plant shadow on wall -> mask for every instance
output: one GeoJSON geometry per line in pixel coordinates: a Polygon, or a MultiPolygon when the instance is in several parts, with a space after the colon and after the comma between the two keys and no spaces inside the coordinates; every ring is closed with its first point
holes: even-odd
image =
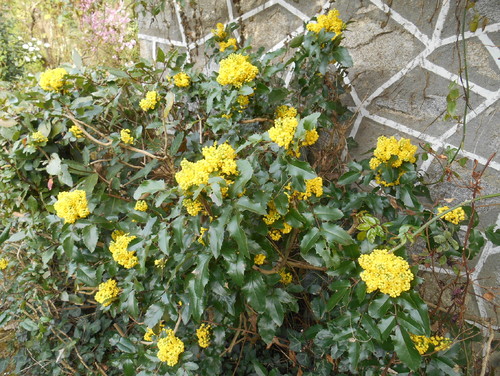
{"type": "MultiPolygon", "coordinates": [[[[408,248],[418,239],[425,239],[427,259],[465,260],[479,250],[485,238],[478,231],[474,202],[499,195],[474,196],[468,202],[438,209],[421,203],[429,194],[416,168],[417,148],[406,139],[380,137],[370,159],[344,164],[340,158],[345,140],[326,141],[338,148],[314,147],[324,137],[339,137],[351,114],[337,98],[345,90],[342,79],[352,62],[347,50],[340,45],[346,25],[335,10],[310,22],[304,35],[295,38],[288,46],[268,54],[232,40],[233,25],[217,25],[207,44],[220,68],[208,76],[195,71],[184,55],[159,50],[156,64],[141,61],[125,69],[89,69],[77,57],[73,65],[45,71],[37,82],[19,92],[2,93],[0,189],[3,231],[0,236],[2,278],[0,327],[15,330],[15,341],[9,342],[11,354],[0,359],[0,371],[18,375],[269,375],[390,374],[451,375],[471,373],[471,341],[480,340],[479,330],[465,322],[463,316],[429,316],[428,306],[419,295],[418,258],[408,258],[408,248]],[[464,241],[456,237],[461,223],[467,223],[472,235],[464,241]],[[289,68],[294,74],[288,87],[282,79],[289,68]]],[[[490,240],[498,244],[498,231],[487,230],[490,240]]]]}

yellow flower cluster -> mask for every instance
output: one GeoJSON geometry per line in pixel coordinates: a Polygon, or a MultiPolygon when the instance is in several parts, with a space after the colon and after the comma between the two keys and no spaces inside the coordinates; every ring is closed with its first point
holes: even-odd
{"type": "Polygon", "coordinates": [[[235,38],[229,38],[227,42],[221,41],[219,44],[220,51],[223,52],[228,48],[230,47],[234,47],[234,51],[238,49],[237,44],[237,42],[235,38]]]}
{"type": "Polygon", "coordinates": [[[220,23],[217,23],[216,25],[216,29],[212,29],[211,31],[213,35],[221,39],[225,39],[227,35],[226,31],[225,33],[225,28],[224,24],[220,23]]]}
{"type": "Polygon", "coordinates": [[[120,135],[121,141],[127,144],[133,144],[134,142],[134,137],[131,136],[131,132],[130,129],[122,129],[120,133],[120,135]]]}
{"type": "Polygon", "coordinates": [[[139,105],[143,111],[153,110],[160,99],[160,98],[159,94],[155,91],[148,91],[145,98],[140,101],[139,105]]]}
{"type": "MultiPolygon", "coordinates": [[[[444,215],[442,218],[454,224],[460,224],[458,223],[464,220],[465,220],[465,211],[460,207],[444,215]]],[[[443,213],[445,211],[451,209],[447,206],[444,206],[437,209],[439,214],[443,213]]]]}
{"type": "Polygon", "coordinates": [[[307,30],[312,31],[318,33],[323,29],[328,32],[335,32],[337,36],[341,34],[345,26],[343,22],[339,17],[340,13],[337,9],[333,9],[326,15],[319,15],[317,18],[317,23],[311,23],[307,24],[307,30]]]}
{"type": "Polygon", "coordinates": [[[323,194],[323,182],[321,177],[315,177],[317,178],[310,179],[305,181],[306,185],[306,192],[302,192],[294,191],[293,196],[297,197],[300,200],[306,200],[310,198],[313,194],[318,198],[322,196],[323,194]]]}
{"type": "Polygon", "coordinates": [[[82,138],[83,136],[83,132],[79,126],[75,125],[73,125],[69,130],[75,138],[82,138]]]}
{"type": "Polygon", "coordinates": [[[376,249],[370,254],[361,255],[358,260],[359,264],[364,270],[360,275],[361,279],[366,283],[368,293],[372,292],[379,288],[382,293],[395,297],[399,296],[401,293],[410,289],[410,282],[415,278],[409,268],[409,264],[403,258],[388,252],[388,249],[376,249]]]}
{"type": "Polygon", "coordinates": [[[241,109],[245,109],[249,104],[249,98],[248,96],[240,95],[237,97],[237,101],[240,106],[241,109]]]}
{"type": "Polygon", "coordinates": [[[282,105],[278,107],[275,112],[275,118],[294,117],[298,116],[297,115],[297,110],[293,107],[285,105],[282,105]]]}
{"type": "Polygon", "coordinates": [[[293,140],[294,135],[298,124],[298,120],[294,117],[281,117],[274,120],[274,126],[269,129],[268,132],[270,139],[281,147],[288,149],[293,140]]]}
{"type": "Polygon", "coordinates": [[[9,263],[7,259],[5,258],[0,258],[0,270],[5,270],[7,267],[9,263]]]}
{"type": "Polygon", "coordinates": [[[203,206],[202,202],[198,200],[194,200],[185,198],[182,202],[183,205],[191,216],[197,216],[199,212],[203,210],[203,206]]]}
{"type": "Polygon", "coordinates": [[[279,273],[280,277],[281,277],[280,282],[286,285],[291,283],[293,279],[292,274],[288,272],[287,273],[285,268],[281,268],[283,269],[280,269],[278,273],[279,273]]]}
{"type": "MultiPolygon", "coordinates": [[[[277,211],[274,202],[270,201],[268,204],[269,209],[268,214],[263,217],[263,221],[268,225],[271,225],[282,217],[277,211]]],[[[268,235],[270,236],[272,240],[277,241],[281,239],[283,234],[287,234],[291,232],[292,226],[285,222],[284,221],[282,229],[272,229],[268,231],[268,235]]],[[[260,258],[258,254],[255,258],[257,260],[258,256],[260,260],[260,258]]],[[[264,258],[265,260],[265,255],[262,255],[264,258]]]]}
{"type": "Polygon", "coordinates": [[[148,205],[146,201],[142,200],[138,200],[135,205],[134,210],[140,211],[144,212],[148,210],[148,205]]]}
{"type": "Polygon", "coordinates": [[[305,138],[301,143],[300,146],[309,146],[315,144],[318,139],[319,139],[319,135],[316,129],[312,129],[314,130],[306,131],[305,138]]]}
{"type": "Polygon", "coordinates": [[[212,147],[205,147],[202,149],[203,159],[196,162],[190,162],[185,159],[181,162],[181,171],[176,173],[175,178],[181,189],[185,191],[194,186],[198,186],[202,184],[207,184],[211,174],[216,173],[222,175],[237,175],[238,173],[236,162],[236,152],[229,144],[225,143],[218,146],[216,142],[212,147]]]}
{"type": "Polygon", "coordinates": [[[392,137],[388,138],[384,136],[380,136],[377,141],[377,146],[374,152],[374,157],[370,162],[370,167],[373,165],[377,166],[381,163],[389,163],[390,158],[397,157],[395,160],[390,163],[390,167],[394,167],[396,168],[401,166],[403,162],[408,162],[413,163],[416,161],[415,154],[417,150],[417,146],[411,144],[410,140],[402,137],[399,141],[392,137]]]}
{"type": "Polygon", "coordinates": [[[205,246],[206,246],[206,244],[204,240],[203,241],[203,237],[206,231],[208,231],[208,228],[202,227],[200,229],[200,234],[197,240],[198,242],[199,243],[205,246]]]}
{"type": "Polygon", "coordinates": [[[197,334],[199,346],[203,348],[207,348],[210,344],[210,337],[211,333],[210,332],[211,326],[208,324],[203,323],[196,331],[196,336],[197,334]]]}
{"type": "Polygon", "coordinates": [[[111,279],[101,284],[100,283],[98,292],[95,295],[95,300],[104,306],[108,306],[117,298],[120,293],[120,289],[117,287],[117,283],[115,279],[111,279]]]}
{"type": "Polygon", "coordinates": [[[154,265],[159,268],[161,269],[165,268],[167,260],[165,259],[157,259],[154,261],[154,265]]]}
{"type": "Polygon", "coordinates": [[[439,336],[431,336],[431,337],[416,335],[410,333],[410,338],[414,343],[417,350],[421,355],[425,354],[431,345],[434,347],[434,351],[442,351],[447,349],[451,346],[452,342],[450,338],[439,336]]]}
{"type": "Polygon", "coordinates": [[[398,141],[393,137],[388,138],[384,136],[380,136],[377,141],[377,146],[374,152],[374,156],[369,163],[371,169],[377,172],[376,177],[377,183],[386,186],[391,186],[398,185],[400,177],[404,174],[404,171],[400,171],[397,179],[392,182],[387,182],[381,179],[381,173],[380,169],[382,164],[384,164],[390,168],[398,168],[405,162],[415,163],[416,159],[415,154],[417,150],[417,146],[411,144],[411,140],[403,138],[398,141]]]}
{"type": "Polygon", "coordinates": [[[175,86],[180,87],[187,87],[189,86],[191,81],[190,76],[183,72],[180,72],[173,76],[175,86]]]}
{"type": "Polygon", "coordinates": [[[166,337],[159,339],[157,345],[158,349],[157,356],[159,360],[165,362],[170,366],[175,366],[178,362],[180,354],[184,351],[184,343],[176,336],[172,329],[168,329],[163,331],[166,333],[166,337]]]}
{"type": "Polygon", "coordinates": [[[266,259],[266,256],[263,254],[256,254],[254,258],[254,264],[257,265],[263,265],[266,259]]]}
{"type": "Polygon", "coordinates": [[[220,65],[219,74],[217,78],[217,82],[222,85],[233,85],[238,88],[239,88],[245,83],[252,81],[258,75],[258,68],[249,62],[249,57],[239,54],[233,53],[226,58],[220,61],[220,65]]]}
{"type": "Polygon", "coordinates": [[[144,334],[143,338],[144,340],[149,342],[153,340],[153,336],[156,336],[156,334],[153,330],[152,328],[147,327],[146,333],[144,334]]]}
{"type": "Polygon", "coordinates": [[[63,88],[65,81],[65,76],[69,73],[63,68],[58,68],[54,69],[50,69],[41,74],[39,84],[42,89],[46,91],[59,91],[63,88]]]}
{"type": "Polygon", "coordinates": [[[31,139],[33,143],[44,143],[48,141],[48,138],[39,131],[38,131],[31,134],[31,139]]]}
{"type": "Polygon", "coordinates": [[[138,264],[138,259],[135,255],[135,251],[128,251],[127,249],[129,244],[132,240],[136,238],[135,236],[129,236],[128,234],[129,233],[117,236],[115,240],[111,242],[109,248],[114,260],[119,264],[128,269],[132,268],[138,264]]]}
{"type": "Polygon", "coordinates": [[[70,192],[60,192],[58,195],[58,199],[54,206],[57,216],[64,219],[66,224],[67,223],[73,224],[77,219],[86,218],[90,213],[88,208],[88,204],[85,191],[81,190],[77,190],[70,192]]]}

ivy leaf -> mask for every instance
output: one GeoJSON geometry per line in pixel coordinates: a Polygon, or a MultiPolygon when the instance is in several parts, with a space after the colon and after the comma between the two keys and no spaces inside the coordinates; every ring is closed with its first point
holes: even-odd
{"type": "Polygon", "coordinates": [[[395,347],[396,352],[401,361],[407,365],[411,370],[416,371],[421,363],[421,356],[414,346],[414,344],[406,330],[398,325],[395,330],[395,334],[391,337],[395,347]]]}

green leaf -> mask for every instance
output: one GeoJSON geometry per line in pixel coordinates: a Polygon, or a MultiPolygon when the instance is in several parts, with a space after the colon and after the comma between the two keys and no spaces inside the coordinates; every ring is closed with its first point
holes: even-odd
{"type": "Polygon", "coordinates": [[[139,314],[138,301],[137,303],[136,295],[134,290],[132,290],[129,294],[127,301],[127,309],[130,314],[134,317],[137,317],[139,314]]]}
{"type": "Polygon", "coordinates": [[[394,344],[395,350],[400,360],[408,366],[411,370],[416,371],[420,365],[421,361],[421,357],[419,353],[416,349],[413,342],[410,337],[406,330],[398,325],[395,330],[395,334],[391,337],[394,344]]]}
{"type": "Polygon", "coordinates": [[[265,286],[262,275],[256,271],[252,271],[249,275],[248,279],[242,290],[249,303],[256,311],[260,313],[264,312],[265,308],[266,300],[266,291],[265,286]]]}
{"type": "Polygon", "coordinates": [[[327,206],[317,206],[313,208],[314,212],[314,213],[319,219],[324,220],[332,221],[336,221],[342,218],[344,213],[340,210],[336,208],[332,208],[327,206]]]}
{"type": "Polygon", "coordinates": [[[172,142],[170,149],[170,153],[173,155],[175,155],[179,149],[185,137],[185,136],[184,132],[180,131],[175,136],[172,142]]]}
{"type": "Polygon", "coordinates": [[[95,173],[88,176],[81,181],[79,185],[80,185],[80,189],[84,190],[86,193],[87,197],[91,197],[91,196],[93,192],[94,188],[98,181],[98,174],[95,173]]]}
{"type": "Polygon", "coordinates": [[[50,160],[46,167],[46,170],[49,175],[59,175],[61,172],[61,160],[58,154],[56,153],[52,153],[50,157],[50,160]]]}
{"type": "Polygon", "coordinates": [[[9,237],[10,233],[10,231],[12,224],[9,224],[8,226],[4,228],[4,229],[0,235],[0,245],[4,243],[9,237]]]}
{"type": "Polygon", "coordinates": [[[237,201],[235,206],[241,209],[250,211],[263,216],[267,214],[266,208],[267,206],[267,202],[265,207],[262,202],[249,201],[251,200],[247,196],[243,196],[237,201]]]}
{"type": "Polygon", "coordinates": [[[356,171],[349,171],[341,176],[338,180],[337,183],[341,185],[347,185],[352,183],[358,180],[361,175],[361,173],[356,171]]]}
{"type": "Polygon", "coordinates": [[[396,321],[395,316],[391,316],[384,318],[381,319],[378,325],[378,326],[380,333],[381,340],[384,341],[388,338],[396,324],[396,321]]]}
{"type": "Polygon", "coordinates": [[[304,39],[304,35],[302,34],[298,36],[294,37],[290,43],[290,47],[292,48],[296,48],[301,46],[303,43],[304,39]]]}
{"type": "Polygon", "coordinates": [[[120,339],[116,344],[117,348],[121,351],[127,353],[133,354],[137,352],[137,348],[135,346],[128,338],[124,337],[120,337],[120,339]]]}
{"type": "Polygon", "coordinates": [[[166,189],[165,182],[162,180],[147,180],[142,182],[135,192],[133,196],[135,200],[138,200],[145,193],[155,193],[159,191],[164,190],[166,189]]]}
{"type": "Polygon", "coordinates": [[[195,321],[200,321],[204,309],[203,304],[203,295],[198,294],[196,290],[196,277],[191,277],[188,281],[187,287],[190,305],[190,311],[195,321]]]}
{"type": "Polygon", "coordinates": [[[380,296],[372,301],[368,307],[368,311],[372,318],[381,318],[385,316],[385,314],[391,305],[391,301],[389,299],[389,295],[384,294],[380,294],[380,296]]]}
{"type": "Polygon", "coordinates": [[[347,341],[348,346],[348,350],[349,368],[352,373],[357,373],[357,369],[360,357],[360,342],[356,339],[355,338],[353,343],[352,341],[347,341]]]}
{"type": "Polygon", "coordinates": [[[250,163],[246,160],[237,160],[236,162],[239,173],[234,182],[230,187],[230,195],[233,197],[243,192],[244,189],[247,183],[252,177],[254,172],[252,167],[250,163]]]}
{"type": "Polygon", "coordinates": [[[227,272],[228,274],[236,285],[242,287],[244,280],[244,276],[246,265],[244,258],[241,254],[237,255],[233,255],[232,260],[226,260],[227,262],[226,267],[227,265],[227,272]]]}
{"type": "Polygon", "coordinates": [[[274,338],[278,327],[275,323],[269,316],[268,314],[262,314],[264,315],[259,315],[258,326],[258,330],[259,334],[266,343],[269,344],[273,341],[274,338]]]}
{"type": "Polygon", "coordinates": [[[98,241],[98,231],[96,226],[95,225],[92,225],[85,227],[82,232],[83,237],[83,241],[86,246],[91,253],[93,253],[96,247],[96,245],[98,241]]]}
{"type": "Polygon", "coordinates": [[[312,227],[303,237],[301,241],[300,246],[301,253],[305,254],[306,253],[315,245],[319,238],[321,234],[317,227],[312,227]]]}
{"type": "Polygon", "coordinates": [[[96,286],[97,284],[96,275],[96,271],[93,267],[82,264],[77,265],[77,271],[76,276],[78,281],[88,286],[96,286]]]}
{"type": "Polygon", "coordinates": [[[165,54],[162,48],[161,47],[157,47],[156,54],[156,61],[160,63],[164,63],[165,61],[165,54]]]}
{"type": "Polygon", "coordinates": [[[322,234],[328,242],[332,242],[337,243],[343,245],[350,245],[353,241],[350,235],[341,227],[327,222],[322,224],[322,234]]]}
{"type": "Polygon", "coordinates": [[[331,311],[344,297],[351,288],[350,282],[346,281],[348,283],[344,286],[339,288],[336,293],[331,296],[328,301],[326,305],[326,309],[327,311],[331,311]]]}
{"type": "Polygon", "coordinates": [[[353,61],[346,47],[337,47],[337,49],[333,52],[332,56],[341,66],[346,67],[352,67],[353,65],[353,61]]]}
{"type": "Polygon", "coordinates": [[[301,120],[300,122],[302,126],[305,130],[312,130],[316,128],[316,126],[319,116],[320,118],[321,113],[317,112],[312,114],[311,114],[301,120]]]}
{"type": "Polygon", "coordinates": [[[307,162],[294,159],[294,160],[290,161],[287,167],[287,172],[293,177],[299,177],[303,179],[307,179],[307,180],[316,178],[317,176],[315,172],[307,162]]]}
{"type": "Polygon", "coordinates": [[[250,258],[248,247],[247,237],[244,230],[241,227],[240,222],[241,218],[239,214],[233,215],[231,219],[227,225],[227,229],[231,237],[237,242],[238,246],[238,251],[246,258],[250,258]]]}
{"type": "Polygon", "coordinates": [[[157,304],[152,304],[148,309],[145,316],[144,323],[145,326],[152,328],[160,321],[163,315],[164,311],[163,307],[157,304]]]}

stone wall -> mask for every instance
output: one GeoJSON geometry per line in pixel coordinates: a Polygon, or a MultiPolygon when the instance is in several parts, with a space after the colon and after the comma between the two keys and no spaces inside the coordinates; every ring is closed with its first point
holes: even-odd
{"type": "MultiPolygon", "coordinates": [[[[353,87],[346,100],[356,114],[350,132],[360,145],[355,154],[360,155],[375,145],[376,138],[381,135],[394,135],[411,138],[414,142],[429,143],[439,156],[446,147],[457,147],[461,142],[464,129],[461,123],[444,120],[449,83],[454,82],[461,86],[465,85],[460,76],[463,71],[464,43],[466,47],[470,92],[470,107],[467,112],[465,143],[460,155],[471,159],[460,172],[462,179],[444,183],[432,190],[436,199],[456,198],[460,200],[470,198],[469,182],[474,159],[483,167],[500,146],[500,0],[478,0],[476,6],[479,16],[488,18],[488,23],[472,32],[466,27],[462,34],[461,24],[464,1],[438,0],[339,0],[334,4],[326,0],[209,0],[187,1],[184,8],[172,0],[168,1],[165,11],[155,17],[141,15],[139,19],[139,35],[142,57],[155,59],[157,47],[165,49],[176,47],[189,52],[191,58],[201,67],[205,64],[203,44],[211,36],[210,31],[216,23],[238,22],[241,26],[235,36],[241,41],[251,39],[254,46],[263,46],[269,50],[279,48],[293,36],[304,32],[304,24],[313,16],[334,7],[340,10],[343,19],[354,21],[349,26],[343,43],[351,52],[355,64],[346,80],[353,87]]],[[[492,317],[498,324],[496,310],[499,304],[500,282],[500,248],[488,243],[475,263],[473,278],[481,283],[475,283],[473,292],[477,298],[470,301],[470,312],[483,318],[492,317]]],[[[500,152],[489,163],[482,180],[484,194],[500,191],[500,152]]],[[[484,224],[500,224],[499,206],[488,205],[479,209],[484,224]]],[[[432,179],[439,176],[441,159],[430,158],[420,166],[432,179]]],[[[463,113],[465,103],[459,102],[459,113],[463,113]]],[[[468,11],[466,25],[470,22],[473,13],[468,11]]],[[[444,275],[451,271],[442,269],[444,275]]]]}

